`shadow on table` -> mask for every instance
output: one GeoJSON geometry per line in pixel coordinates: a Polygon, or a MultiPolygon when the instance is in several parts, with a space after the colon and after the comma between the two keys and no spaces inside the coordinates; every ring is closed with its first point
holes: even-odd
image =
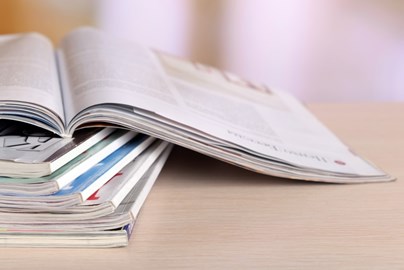
{"type": "Polygon", "coordinates": [[[293,180],[265,175],[253,172],[201,154],[181,147],[176,146],[171,154],[163,171],[163,174],[170,179],[170,184],[176,184],[180,185],[192,183],[192,185],[202,184],[217,185],[261,185],[266,186],[283,185],[328,185],[330,184],[311,182],[307,181],[293,180]]]}

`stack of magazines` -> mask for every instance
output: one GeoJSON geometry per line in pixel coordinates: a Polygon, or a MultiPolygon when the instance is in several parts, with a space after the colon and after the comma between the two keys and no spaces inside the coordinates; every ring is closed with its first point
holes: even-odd
{"type": "Polygon", "coordinates": [[[55,49],[50,40],[38,33],[0,35],[0,116],[5,126],[1,128],[0,177],[0,245],[59,246],[114,246],[125,245],[137,214],[167,156],[172,143],[256,172],[272,176],[300,180],[334,183],[362,183],[391,181],[395,178],[358,155],[309,112],[301,103],[288,93],[242,79],[231,73],[169,55],[88,27],[83,27],[67,33],[55,49]],[[35,126],[60,137],[47,136],[38,132],[17,132],[14,126],[18,123],[31,128],[35,126]],[[86,129],[99,126],[110,127],[102,129],[86,129]],[[114,130],[116,126],[133,131],[114,130]]]}
{"type": "Polygon", "coordinates": [[[30,125],[18,124],[3,119],[0,123],[0,206],[0,246],[49,247],[115,247],[127,245],[134,224],[139,211],[164,164],[172,147],[169,143],[136,132],[106,128],[85,129],[76,132],[74,138],[59,138],[30,125]]]}

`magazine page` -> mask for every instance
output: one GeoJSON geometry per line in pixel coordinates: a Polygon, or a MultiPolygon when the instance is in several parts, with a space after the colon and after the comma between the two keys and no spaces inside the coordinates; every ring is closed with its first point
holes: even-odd
{"type": "Polygon", "coordinates": [[[174,84],[185,108],[186,114],[174,110],[164,116],[173,119],[179,120],[189,126],[196,127],[201,131],[235,145],[254,155],[259,156],[278,159],[303,167],[340,173],[364,175],[384,175],[382,172],[351,152],[349,148],[345,145],[293,97],[285,92],[279,91],[241,79],[233,74],[200,64],[187,61],[165,54],[159,53],[160,59],[164,69],[174,84]]]}
{"type": "Polygon", "coordinates": [[[50,41],[45,37],[36,33],[0,35],[0,87],[2,110],[15,111],[15,115],[30,118],[35,118],[34,114],[27,110],[27,103],[35,107],[37,113],[41,116],[47,114],[52,114],[53,120],[58,125],[63,126],[64,118],[64,114],[60,89],[53,47],[50,41]],[[20,105],[13,106],[16,102],[20,105]]]}
{"type": "Polygon", "coordinates": [[[64,37],[60,45],[58,52],[60,74],[63,87],[64,103],[68,123],[81,111],[95,105],[113,103],[150,109],[163,108],[169,105],[176,106],[177,102],[174,89],[165,77],[154,54],[148,49],[138,44],[117,39],[93,28],[86,27],[75,30],[64,37]]]}
{"type": "Polygon", "coordinates": [[[144,118],[153,118],[147,130],[153,135],[163,134],[159,138],[169,139],[170,135],[182,130],[182,134],[192,133],[193,138],[210,138],[199,140],[209,147],[221,147],[225,153],[226,148],[246,153],[263,161],[276,161],[280,164],[286,162],[295,167],[355,175],[383,175],[385,174],[355,155],[296,101],[287,95],[264,86],[256,85],[225,72],[165,55],[154,53],[136,44],[117,39],[99,31],[89,28],[82,28],[71,33],[62,41],[61,50],[65,71],[62,76],[62,81],[66,81],[69,89],[65,92],[65,100],[71,103],[68,119],[70,120],[81,111],[96,105],[105,104],[81,114],[89,120],[107,121],[113,119],[118,123],[128,126],[138,127],[139,120],[129,114],[126,107],[133,107],[136,114],[144,118]],[[165,123],[158,128],[154,128],[155,123],[165,123]],[[110,104],[120,104],[114,107],[110,104]]]}

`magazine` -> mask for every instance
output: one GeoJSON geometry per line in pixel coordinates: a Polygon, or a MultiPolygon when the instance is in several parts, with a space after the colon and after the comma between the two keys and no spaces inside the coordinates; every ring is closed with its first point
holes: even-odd
{"type": "Polygon", "coordinates": [[[45,36],[35,33],[8,35],[0,36],[0,118],[30,124],[50,131],[68,139],[77,130],[91,126],[112,126],[130,129],[174,143],[233,164],[264,174],[295,179],[339,183],[352,183],[388,181],[395,179],[357,155],[314,117],[303,105],[287,93],[243,80],[232,74],[154,51],[139,44],[119,39],[92,28],[84,27],[68,33],[60,43],[55,52],[51,43],[45,36]]]}
{"type": "Polygon", "coordinates": [[[50,132],[22,123],[17,124],[12,121],[4,120],[0,122],[0,171],[2,176],[15,177],[39,177],[51,174],[82,153],[109,135],[114,130],[110,128],[101,128],[80,130],[75,133],[74,138],[59,138],[50,132]]]}
{"type": "MultiPolygon", "coordinates": [[[[8,223],[0,222],[0,247],[72,247],[93,248],[120,247],[128,244],[137,216],[161,170],[173,146],[164,142],[158,142],[153,144],[151,158],[147,157],[143,154],[138,158],[142,158],[142,164],[133,162],[123,169],[120,173],[127,176],[110,179],[116,183],[108,187],[106,183],[99,191],[103,199],[97,199],[99,205],[105,205],[109,202],[112,203],[117,197],[117,189],[111,186],[126,186],[124,198],[120,198],[113,212],[82,220],[78,219],[67,222],[46,222],[38,224],[32,224],[28,222],[12,223],[8,223]],[[139,166],[143,168],[139,174],[139,166]]],[[[94,207],[97,204],[88,199],[83,205],[94,207]]]]}
{"type": "MultiPolygon", "coordinates": [[[[9,222],[13,222],[10,212],[14,209],[32,209],[36,212],[41,212],[48,211],[52,209],[59,209],[80,204],[88,198],[124,167],[149,147],[155,139],[149,136],[144,135],[136,136],[132,136],[132,138],[118,149],[78,176],[54,194],[44,196],[30,195],[0,194],[0,216],[7,216],[9,222]]],[[[27,222],[29,217],[22,215],[22,218],[27,222]]],[[[57,219],[57,215],[51,215],[50,219],[57,219]]],[[[16,215],[17,219],[21,216],[16,215]]]]}
{"type": "Polygon", "coordinates": [[[108,136],[57,170],[51,174],[46,176],[40,177],[25,178],[9,177],[0,176],[0,195],[9,195],[20,196],[25,195],[32,196],[47,195],[55,193],[102,160],[111,154],[126,143],[135,136],[143,136],[134,132],[119,130],[115,130],[108,136]]]}

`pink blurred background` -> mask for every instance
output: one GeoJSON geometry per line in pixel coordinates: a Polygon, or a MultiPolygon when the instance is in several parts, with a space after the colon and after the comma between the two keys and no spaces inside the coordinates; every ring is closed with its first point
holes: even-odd
{"type": "Polygon", "coordinates": [[[310,0],[111,0],[72,0],[68,1],[56,0],[0,0],[0,20],[6,21],[0,25],[0,32],[33,31],[43,32],[56,42],[61,36],[78,25],[87,24],[93,25],[111,33],[128,39],[137,40],[158,49],[231,71],[247,79],[291,92],[306,102],[404,101],[404,0],[330,0],[326,1],[310,0]]]}

